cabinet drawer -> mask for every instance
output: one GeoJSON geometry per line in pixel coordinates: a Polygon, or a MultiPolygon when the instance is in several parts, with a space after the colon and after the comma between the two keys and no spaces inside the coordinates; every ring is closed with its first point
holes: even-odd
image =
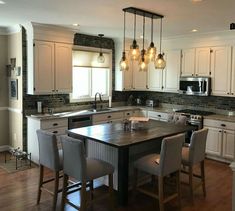
{"type": "Polygon", "coordinates": [[[168,118],[168,114],[166,113],[152,111],[148,111],[148,116],[151,120],[152,119],[167,120],[168,118]]]}
{"type": "Polygon", "coordinates": [[[59,119],[47,120],[41,121],[41,129],[51,129],[61,127],[66,127],[67,129],[68,125],[68,119],[66,118],[61,118],[63,119],[59,119]]]}
{"type": "Polygon", "coordinates": [[[53,133],[56,135],[62,135],[66,134],[66,130],[69,128],[66,127],[59,127],[55,128],[47,129],[46,131],[53,133]]]}
{"type": "Polygon", "coordinates": [[[99,114],[93,115],[93,122],[98,122],[105,121],[111,119],[123,119],[123,112],[115,112],[111,113],[99,114]]]}
{"type": "Polygon", "coordinates": [[[215,127],[225,129],[235,130],[235,124],[234,122],[230,122],[217,120],[208,119],[204,119],[204,126],[215,127]]]}

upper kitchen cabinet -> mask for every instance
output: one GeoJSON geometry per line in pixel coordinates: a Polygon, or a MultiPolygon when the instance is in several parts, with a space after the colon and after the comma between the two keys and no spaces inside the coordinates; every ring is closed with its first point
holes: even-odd
{"type": "Polygon", "coordinates": [[[181,76],[209,76],[210,74],[210,60],[211,48],[207,47],[203,47],[201,48],[197,48],[183,49],[182,52],[182,56],[181,54],[182,59],[181,76]]]}
{"type": "Polygon", "coordinates": [[[217,46],[219,47],[215,47],[211,48],[211,68],[212,88],[212,95],[221,96],[233,96],[234,92],[234,90],[232,90],[232,81],[233,81],[234,84],[234,80],[232,80],[231,79],[231,47],[229,46],[217,46]]]}
{"type": "Polygon", "coordinates": [[[130,64],[130,69],[132,69],[133,77],[133,90],[147,90],[147,71],[140,71],[139,68],[139,61],[132,61],[130,64]]]}
{"type": "Polygon", "coordinates": [[[159,69],[155,69],[154,63],[149,63],[148,74],[148,84],[147,86],[148,90],[152,91],[171,92],[178,92],[178,88],[180,72],[180,67],[181,63],[180,62],[181,54],[181,50],[176,49],[178,50],[171,50],[165,51],[165,55],[164,57],[166,61],[166,65],[165,69],[161,70],[159,69]]]}
{"type": "Polygon", "coordinates": [[[67,93],[72,93],[72,46],[73,42],[74,32],[69,29],[67,29],[50,25],[45,25],[32,23],[25,26],[27,35],[27,50],[28,72],[27,71],[28,78],[28,87],[27,94],[44,94],[67,93]]]}

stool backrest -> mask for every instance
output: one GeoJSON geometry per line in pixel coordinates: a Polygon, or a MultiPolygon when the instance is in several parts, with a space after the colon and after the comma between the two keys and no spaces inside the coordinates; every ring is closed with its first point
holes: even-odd
{"type": "Polygon", "coordinates": [[[60,163],[59,154],[58,150],[57,143],[56,135],[50,132],[43,130],[37,130],[38,143],[39,147],[39,162],[40,164],[49,168],[55,171],[59,171],[60,169],[60,163]]]}
{"type": "Polygon", "coordinates": [[[160,157],[159,170],[160,168],[159,172],[160,176],[165,176],[178,170],[180,170],[181,166],[182,152],[182,148],[185,138],[185,134],[180,134],[173,136],[164,138],[162,142],[160,157]]]}
{"type": "Polygon", "coordinates": [[[178,125],[186,125],[187,123],[187,117],[183,115],[177,114],[169,114],[168,117],[168,122],[171,122],[178,125]]]}
{"type": "Polygon", "coordinates": [[[85,154],[84,143],[81,141],[65,135],[63,136],[61,136],[62,145],[63,149],[63,161],[64,173],[72,177],[73,177],[79,181],[82,181],[86,179],[86,159],[85,154]]]}
{"type": "Polygon", "coordinates": [[[189,162],[193,164],[196,163],[197,163],[205,159],[205,153],[206,143],[208,131],[207,127],[202,129],[197,131],[194,131],[191,137],[189,149],[189,162]]]}

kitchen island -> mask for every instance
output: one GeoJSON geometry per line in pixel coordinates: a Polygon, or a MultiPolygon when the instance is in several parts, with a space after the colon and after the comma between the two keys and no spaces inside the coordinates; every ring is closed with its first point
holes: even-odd
{"type": "Polygon", "coordinates": [[[111,162],[115,167],[115,174],[117,174],[117,177],[114,176],[114,180],[117,179],[118,201],[119,205],[126,205],[128,201],[129,165],[129,153],[130,149],[134,147],[138,148],[142,148],[144,144],[151,144],[159,146],[163,138],[169,136],[186,132],[195,128],[191,126],[181,126],[170,123],[160,121],[150,120],[137,130],[124,130],[123,123],[119,122],[110,124],[103,124],[68,130],[68,135],[72,137],[77,138],[84,141],[86,147],[86,151],[89,156],[100,158],[105,158],[105,160],[111,162]],[[90,145],[88,143],[91,142],[95,142],[97,147],[102,146],[101,149],[105,149],[96,153],[90,153],[89,150],[90,145]],[[103,148],[103,146],[106,147],[108,146],[108,148],[103,148]],[[108,156],[110,155],[112,159],[108,156]],[[102,157],[99,155],[102,154],[102,157]]]}

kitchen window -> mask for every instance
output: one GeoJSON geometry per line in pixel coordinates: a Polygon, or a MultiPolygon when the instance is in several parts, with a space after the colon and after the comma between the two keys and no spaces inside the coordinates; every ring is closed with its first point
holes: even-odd
{"type": "Polygon", "coordinates": [[[97,58],[99,54],[99,49],[92,48],[83,48],[78,50],[77,49],[73,50],[73,88],[72,93],[70,96],[70,102],[93,101],[96,92],[102,93],[102,99],[107,100],[111,93],[111,86],[112,88],[111,79],[112,66],[111,64],[112,58],[112,54],[111,50],[107,50],[103,49],[103,54],[105,57],[105,63],[98,63],[97,58]]]}

